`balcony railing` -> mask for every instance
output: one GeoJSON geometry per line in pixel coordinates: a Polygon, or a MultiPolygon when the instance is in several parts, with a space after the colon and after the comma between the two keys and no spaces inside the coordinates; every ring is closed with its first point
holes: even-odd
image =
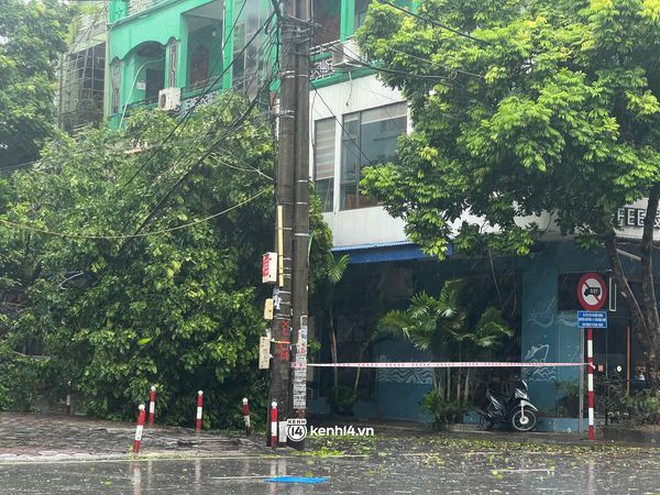
{"type": "Polygon", "coordinates": [[[166,0],[129,0],[128,5],[128,15],[130,16],[145,10],[155,5],[166,0]]]}
{"type": "Polygon", "coordinates": [[[333,65],[333,54],[339,41],[335,41],[312,47],[310,55],[311,55],[311,80],[318,80],[327,78],[332,76],[335,72],[333,65]]]}

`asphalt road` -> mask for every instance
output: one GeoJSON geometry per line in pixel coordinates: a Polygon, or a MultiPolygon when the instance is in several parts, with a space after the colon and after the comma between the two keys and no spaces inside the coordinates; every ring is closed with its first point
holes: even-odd
{"type": "Polygon", "coordinates": [[[290,449],[282,449],[274,453],[263,445],[263,433],[248,441],[236,434],[206,433],[198,434],[190,430],[163,426],[147,429],[143,438],[143,449],[137,458],[130,453],[134,431],[132,424],[74,418],[8,414],[0,415],[0,494],[226,494],[247,495],[364,494],[368,495],[403,494],[660,494],[660,450],[651,446],[635,446],[578,440],[577,435],[489,433],[438,433],[379,426],[374,437],[308,437],[306,452],[297,453],[290,449]],[[268,482],[269,478],[280,476],[325,478],[323,482],[315,485],[268,482]]]}
{"type": "Polygon", "coordinates": [[[293,495],[316,494],[540,494],[645,494],[660,493],[660,456],[656,450],[620,448],[592,451],[588,449],[568,447],[529,450],[504,448],[483,450],[468,448],[462,445],[458,448],[444,447],[437,449],[432,446],[425,452],[376,452],[354,455],[319,455],[318,451],[304,455],[280,454],[273,456],[263,454],[235,455],[196,459],[98,460],[74,460],[15,462],[0,464],[0,494],[69,494],[73,493],[98,494],[229,494],[233,495],[288,494],[293,495]],[[327,481],[314,485],[267,482],[268,478],[286,475],[300,477],[324,477],[327,481]]]}

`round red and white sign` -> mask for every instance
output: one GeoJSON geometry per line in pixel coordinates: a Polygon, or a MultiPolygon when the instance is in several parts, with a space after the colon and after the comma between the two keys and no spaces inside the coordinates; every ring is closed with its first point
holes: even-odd
{"type": "Polygon", "coordinates": [[[607,296],[607,291],[605,282],[602,276],[596,273],[587,273],[580,278],[577,288],[577,293],[578,299],[583,308],[590,311],[595,311],[601,309],[605,303],[607,296]]]}

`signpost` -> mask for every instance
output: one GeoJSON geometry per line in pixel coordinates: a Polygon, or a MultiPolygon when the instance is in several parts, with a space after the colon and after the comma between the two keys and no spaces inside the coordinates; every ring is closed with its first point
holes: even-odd
{"type": "Polygon", "coordinates": [[[607,315],[605,311],[599,311],[605,304],[607,297],[607,291],[604,279],[598,273],[587,273],[580,278],[577,288],[577,294],[579,302],[586,311],[578,312],[578,328],[586,328],[587,334],[587,373],[588,427],[588,436],[589,440],[594,440],[595,436],[594,425],[594,382],[593,375],[594,371],[593,356],[593,328],[607,328],[607,315]]]}

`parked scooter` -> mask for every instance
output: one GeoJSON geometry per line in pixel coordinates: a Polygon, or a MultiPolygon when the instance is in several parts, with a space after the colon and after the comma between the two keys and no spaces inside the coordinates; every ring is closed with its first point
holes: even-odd
{"type": "Polygon", "coordinates": [[[489,387],[486,391],[486,395],[487,399],[485,405],[477,411],[481,417],[481,422],[485,429],[491,430],[496,424],[506,424],[521,432],[527,432],[532,430],[536,427],[538,409],[529,400],[527,383],[521,379],[517,379],[514,385],[514,390],[512,396],[508,397],[497,396],[489,387]]]}

